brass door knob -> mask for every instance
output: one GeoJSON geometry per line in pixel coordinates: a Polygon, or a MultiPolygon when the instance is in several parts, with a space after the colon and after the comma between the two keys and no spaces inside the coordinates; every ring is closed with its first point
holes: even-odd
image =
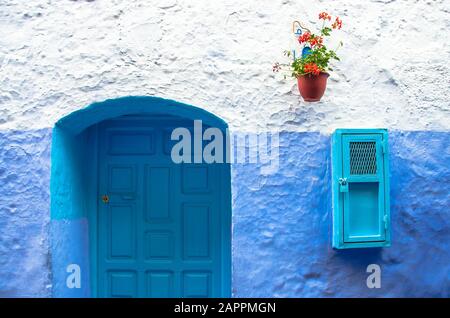
{"type": "Polygon", "coordinates": [[[105,202],[105,204],[109,202],[109,196],[105,194],[105,195],[102,196],[102,200],[104,204],[105,202]]]}

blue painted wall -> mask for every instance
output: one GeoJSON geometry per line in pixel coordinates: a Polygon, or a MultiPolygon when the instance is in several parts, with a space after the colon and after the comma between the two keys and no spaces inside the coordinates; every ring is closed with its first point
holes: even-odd
{"type": "Polygon", "coordinates": [[[280,139],[280,169],[278,173],[270,176],[260,176],[258,166],[233,165],[233,222],[234,226],[233,243],[233,283],[234,295],[240,297],[263,297],[267,296],[294,297],[362,297],[383,296],[388,297],[421,296],[450,297],[450,200],[449,196],[450,174],[450,134],[434,132],[390,132],[392,245],[388,248],[334,251],[331,247],[331,241],[330,138],[316,133],[283,133],[280,139]],[[373,263],[380,265],[382,273],[382,289],[370,289],[366,288],[367,266],[373,263]]]}
{"type": "MultiPolygon", "coordinates": [[[[280,137],[280,169],[276,174],[260,175],[260,166],[253,164],[233,164],[232,169],[233,219],[233,296],[249,297],[256,296],[294,297],[423,296],[450,297],[450,215],[449,211],[450,159],[450,133],[430,132],[395,132],[390,132],[391,179],[392,247],[384,249],[365,249],[336,251],[331,248],[330,137],[316,133],[282,133],[280,137]],[[368,289],[366,285],[366,266],[372,263],[380,264],[382,271],[382,289],[368,289]]],[[[50,208],[49,191],[51,130],[44,129],[31,131],[0,131],[0,297],[36,296],[47,297],[51,295],[51,268],[62,276],[54,277],[53,295],[57,296],[63,282],[66,263],[79,260],[83,268],[88,268],[86,257],[86,220],[82,218],[54,221],[50,227],[50,208]],[[60,246],[50,246],[50,233],[57,236],[60,246]],[[70,249],[72,254],[56,253],[70,249]]],[[[88,290],[84,289],[65,296],[88,296],[88,290]]]]}
{"type": "Polygon", "coordinates": [[[51,295],[50,259],[49,248],[50,194],[49,196],[51,130],[46,128],[41,130],[19,131],[0,131],[0,297],[46,297],[51,295]]]}

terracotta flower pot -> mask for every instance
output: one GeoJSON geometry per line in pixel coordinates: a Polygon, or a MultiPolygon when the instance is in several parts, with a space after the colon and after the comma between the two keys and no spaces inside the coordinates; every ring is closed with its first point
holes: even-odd
{"type": "Polygon", "coordinates": [[[324,93],[326,88],[327,80],[330,74],[322,72],[318,75],[307,74],[297,77],[298,83],[298,87],[301,95],[305,101],[310,102],[315,102],[320,100],[324,93]]]}

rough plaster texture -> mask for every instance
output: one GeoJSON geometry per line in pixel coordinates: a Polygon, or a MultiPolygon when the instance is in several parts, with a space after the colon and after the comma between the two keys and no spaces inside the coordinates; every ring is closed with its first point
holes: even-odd
{"type": "Polygon", "coordinates": [[[230,0],[217,2],[164,0],[144,1],[31,1],[5,0],[0,5],[0,70],[2,78],[0,88],[0,129],[16,129],[50,127],[60,118],[90,103],[127,95],[156,95],[203,107],[227,121],[232,129],[253,131],[258,130],[332,131],[336,127],[382,127],[404,130],[449,130],[449,69],[450,49],[448,45],[450,14],[446,0],[375,0],[362,2],[346,0],[328,1],[259,0],[245,1],[230,0]],[[283,81],[271,72],[272,62],[283,60],[282,52],[294,42],[290,32],[292,19],[300,19],[312,27],[318,13],[324,9],[343,18],[345,26],[338,36],[345,43],[340,52],[343,61],[336,65],[322,103],[306,104],[300,100],[293,80],[283,81]]]}
{"type": "Polygon", "coordinates": [[[391,170],[391,206],[392,246],[388,248],[375,248],[337,251],[331,248],[331,239],[330,138],[316,133],[282,133],[280,140],[280,169],[276,174],[263,176],[258,173],[258,166],[246,165],[233,165],[232,173],[233,213],[233,296],[243,297],[450,297],[450,268],[448,264],[450,257],[450,233],[448,185],[450,181],[450,134],[422,132],[394,132],[390,134],[391,170]],[[369,289],[366,285],[366,269],[369,264],[378,264],[382,268],[381,289],[369,289]]]}
{"type": "Polygon", "coordinates": [[[40,129],[40,130],[0,132],[0,297],[23,297],[46,296],[50,295],[50,285],[49,229],[50,213],[49,183],[50,175],[50,146],[51,134],[49,129],[40,129]]]}

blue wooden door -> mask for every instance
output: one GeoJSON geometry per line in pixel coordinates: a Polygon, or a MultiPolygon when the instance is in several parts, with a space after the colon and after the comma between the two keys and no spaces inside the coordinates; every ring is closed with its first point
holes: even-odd
{"type": "Polygon", "coordinates": [[[106,121],[99,125],[99,150],[98,163],[99,205],[97,223],[97,269],[97,297],[230,297],[230,281],[231,227],[229,205],[229,164],[174,164],[170,158],[171,146],[176,142],[169,140],[174,127],[186,127],[192,131],[193,122],[168,116],[136,117],[128,116],[119,119],[106,121]]]}
{"type": "Polygon", "coordinates": [[[383,156],[383,134],[353,134],[343,136],[343,176],[346,180],[348,184],[347,189],[344,193],[343,205],[344,231],[344,242],[371,242],[384,241],[386,238],[386,226],[385,193],[384,174],[385,170],[383,156]]]}

